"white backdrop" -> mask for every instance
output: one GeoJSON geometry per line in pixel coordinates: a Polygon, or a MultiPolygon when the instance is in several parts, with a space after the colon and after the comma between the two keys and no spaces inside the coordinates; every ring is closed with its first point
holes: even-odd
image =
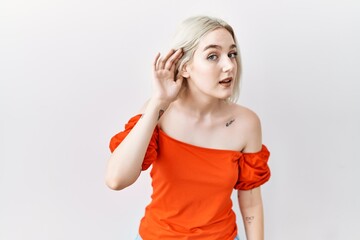
{"type": "MultiPolygon", "coordinates": [[[[1,0],[0,5],[0,131],[0,240],[48,240],[83,239],[132,240],[136,235],[139,222],[151,194],[149,171],[144,172],[135,184],[120,192],[112,191],[104,185],[105,164],[109,156],[108,144],[111,136],[122,129],[124,124],[141,106],[150,95],[151,63],[157,51],[166,51],[177,24],[191,15],[206,14],[222,18],[230,23],[236,30],[242,55],[244,72],[240,103],[253,109],[262,118],[263,140],[272,153],[270,163],[273,178],[263,187],[266,221],[266,240],[360,240],[360,192],[358,188],[360,160],[357,154],[360,132],[360,72],[359,68],[360,48],[360,2],[356,0],[321,0],[187,1],[163,1],[25,0],[1,0]]],[[[240,237],[246,238],[239,218],[240,237]]],[[[237,203],[233,208],[239,213],[237,203]]]]}

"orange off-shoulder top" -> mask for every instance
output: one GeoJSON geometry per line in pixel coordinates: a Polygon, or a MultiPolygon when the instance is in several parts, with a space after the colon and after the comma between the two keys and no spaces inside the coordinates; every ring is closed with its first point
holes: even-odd
{"type": "MultiPolygon", "coordinates": [[[[182,142],[169,136],[157,126],[154,131],[142,164],[142,170],[146,170],[152,165],[151,173],[153,191],[150,204],[146,207],[145,214],[140,223],[139,234],[144,240],[161,239],[217,240],[233,240],[237,234],[236,218],[232,208],[231,194],[233,189],[248,190],[259,186],[270,179],[270,171],[267,163],[270,154],[267,148],[263,145],[261,151],[254,153],[243,153],[239,151],[214,149],[201,147],[182,142]]],[[[110,150],[114,151],[140,119],[141,115],[135,115],[125,126],[125,130],[115,135],[110,142],[110,150]]]]}

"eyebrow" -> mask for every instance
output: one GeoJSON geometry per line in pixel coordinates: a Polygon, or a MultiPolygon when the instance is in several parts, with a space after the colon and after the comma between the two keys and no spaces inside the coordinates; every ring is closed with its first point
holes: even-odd
{"type": "MultiPolygon", "coordinates": [[[[205,51],[208,49],[213,48],[218,49],[222,49],[222,47],[218,45],[212,44],[207,46],[202,50],[205,51]]],[[[229,49],[231,49],[236,48],[236,44],[232,44],[229,49]]]]}

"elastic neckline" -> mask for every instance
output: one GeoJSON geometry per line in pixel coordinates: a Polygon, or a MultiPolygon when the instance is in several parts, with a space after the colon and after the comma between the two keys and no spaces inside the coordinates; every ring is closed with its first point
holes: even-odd
{"type": "Polygon", "coordinates": [[[244,154],[240,151],[227,149],[220,149],[204,147],[196,145],[195,145],[181,141],[170,136],[159,127],[158,128],[160,133],[170,140],[178,143],[189,147],[198,149],[202,150],[218,152],[228,152],[233,153],[244,154]]]}

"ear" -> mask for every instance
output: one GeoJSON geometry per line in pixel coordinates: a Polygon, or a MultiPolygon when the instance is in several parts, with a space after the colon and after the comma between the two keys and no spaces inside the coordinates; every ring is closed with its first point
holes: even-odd
{"type": "Polygon", "coordinates": [[[180,71],[181,76],[185,78],[189,78],[190,76],[189,71],[188,73],[189,68],[186,63],[184,67],[183,65],[183,68],[181,72],[180,71]]]}

